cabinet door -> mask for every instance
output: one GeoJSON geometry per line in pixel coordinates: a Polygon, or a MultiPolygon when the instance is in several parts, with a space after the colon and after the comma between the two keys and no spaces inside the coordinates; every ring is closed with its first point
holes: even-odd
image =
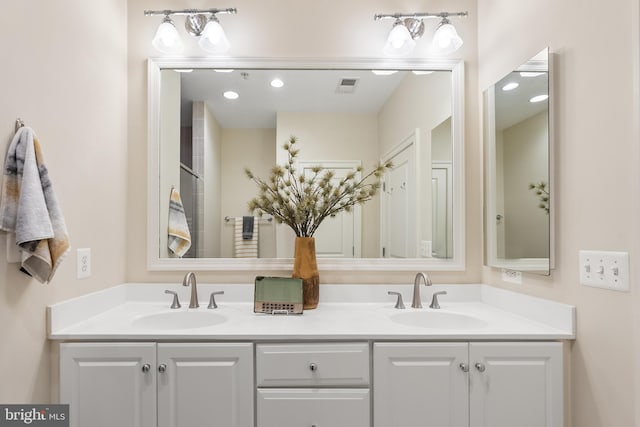
{"type": "Polygon", "coordinates": [[[471,343],[469,352],[472,374],[470,378],[470,427],[563,427],[563,360],[562,343],[550,343],[471,343]]]}
{"type": "Polygon", "coordinates": [[[469,420],[468,379],[467,367],[468,343],[375,343],[374,348],[374,427],[414,427],[423,426],[452,427],[467,427],[469,420]]]}
{"type": "Polygon", "coordinates": [[[370,394],[368,389],[258,389],[257,406],[257,427],[370,427],[370,394]]]}
{"type": "Polygon", "coordinates": [[[158,373],[158,427],[252,427],[254,422],[253,409],[254,401],[253,378],[253,348],[251,343],[223,344],[213,343],[183,344],[168,344],[160,343],[158,347],[158,366],[161,372],[158,373]]]}
{"type": "Polygon", "coordinates": [[[60,402],[70,404],[70,426],[75,427],[156,427],[156,376],[155,372],[156,350],[155,343],[67,343],[60,346],[60,402]]]}

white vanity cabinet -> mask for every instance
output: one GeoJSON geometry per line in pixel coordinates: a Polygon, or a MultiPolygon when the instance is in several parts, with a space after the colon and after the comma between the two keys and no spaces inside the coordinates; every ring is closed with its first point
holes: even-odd
{"type": "Polygon", "coordinates": [[[257,427],[297,427],[301,426],[361,427],[370,427],[370,363],[369,342],[356,343],[259,344],[256,345],[257,427]]]}
{"type": "Polygon", "coordinates": [[[374,381],[374,427],[434,426],[445,427],[563,427],[563,357],[562,342],[505,342],[493,343],[473,342],[469,343],[375,343],[373,371],[374,381]]]}
{"type": "Polygon", "coordinates": [[[70,425],[76,427],[97,426],[156,427],[156,347],[154,343],[74,343],[60,345],[60,403],[70,404],[70,425]]]}
{"type": "Polygon", "coordinates": [[[253,411],[254,402],[253,373],[253,343],[62,343],[60,347],[60,403],[70,403],[70,414],[71,426],[82,427],[102,426],[137,427],[203,427],[207,426],[252,427],[254,422],[253,411]]]}

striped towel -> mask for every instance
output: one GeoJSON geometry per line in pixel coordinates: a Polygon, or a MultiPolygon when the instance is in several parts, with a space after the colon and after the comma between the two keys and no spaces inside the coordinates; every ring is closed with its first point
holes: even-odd
{"type": "Polygon", "coordinates": [[[49,283],[60,264],[71,248],[64,219],[56,198],[44,161],[39,141],[31,128],[23,127],[16,132],[6,156],[0,203],[0,229],[15,234],[16,243],[21,251],[21,270],[43,283],[49,283]]]}
{"type": "Polygon", "coordinates": [[[168,229],[168,249],[178,257],[184,256],[191,246],[191,237],[183,205],[178,191],[173,187],[170,194],[168,229]]]}
{"type": "Polygon", "coordinates": [[[257,222],[253,229],[251,239],[243,239],[243,217],[236,217],[234,220],[234,258],[258,258],[258,231],[257,222]]]}

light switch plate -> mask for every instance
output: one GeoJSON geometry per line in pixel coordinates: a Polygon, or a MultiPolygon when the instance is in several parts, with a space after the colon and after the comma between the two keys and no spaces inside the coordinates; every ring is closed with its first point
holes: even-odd
{"type": "Polygon", "coordinates": [[[628,252],[594,251],[579,251],[580,282],[582,285],[620,291],[629,291],[629,257],[628,252]]]}

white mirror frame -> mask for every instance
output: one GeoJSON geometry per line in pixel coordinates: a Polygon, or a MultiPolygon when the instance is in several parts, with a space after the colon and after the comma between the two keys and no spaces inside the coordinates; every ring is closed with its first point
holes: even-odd
{"type": "Polygon", "coordinates": [[[453,257],[448,259],[426,258],[405,259],[365,258],[338,259],[334,258],[318,258],[319,271],[465,271],[465,216],[464,109],[465,105],[464,62],[456,60],[401,60],[377,59],[328,60],[318,59],[228,58],[149,58],[148,63],[148,183],[147,214],[147,268],[151,271],[232,271],[236,270],[257,271],[291,270],[293,263],[291,258],[247,259],[225,258],[194,258],[184,259],[159,257],[159,178],[160,98],[161,70],[168,68],[235,68],[348,69],[412,70],[417,69],[452,71],[452,127],[454,176],[453,191],[453,257]]]}
{"type": "Polygon", "coordinates": [[[526,272],[545,272],[548,276],[554,267],[555,230],[554,211],[554,162],[553,113],[552,56],[549,52],[548,62],[538,64],[534,61],[529,61],[513,71],[543,71],[548,72],[549,105],[548,120],[549,180],[550,198],[549,202],[552,209],[549,218],[549,258],[530,258],[506,259],[497,257],[497,228],[495,220],[497,214],[495,189],[497,180],[496,147],[495,93],[493,85],[484,92],[484,129],[485,151],[485,198],[486,202],[485,219],[485,265],[506,270],[526,272]]]}

